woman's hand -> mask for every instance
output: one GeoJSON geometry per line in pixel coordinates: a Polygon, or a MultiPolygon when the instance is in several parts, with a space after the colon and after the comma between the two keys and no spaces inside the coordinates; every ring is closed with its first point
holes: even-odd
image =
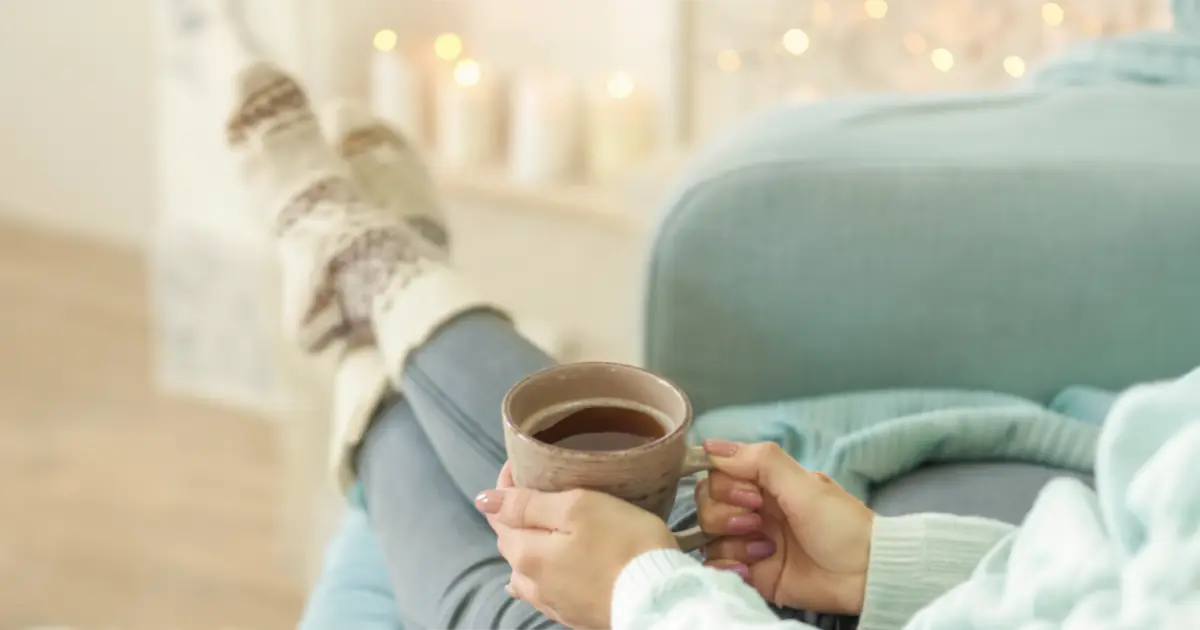
{"type": "Polygon", "coordinates": [[[700,524],[707,533],[721,537],[706,548],[707,565],[737,571],[767,600],[778,605],[826,613],[859,614],[862,608],[873,521],[872,511],[823,474],[806,471],[774,442],[748,445],[710,439],[704,443],[716,469],[697,486],[696,495],[700,524]]]}
{"type": "Polygon", "coordinates": [[[496,489],[483,492],[476,499],[476,507],[485,514],[498,536],[498,549],[514,570],[509,587],[513,596],[530,604],[554,620],[573,628],[608,628],[612,593],[617,577],[629,562],[644,552],[664,548],[677,548],[677,544],[664,522],[648,512],[606,494],[580,490],[557,493],[545,493],[513,487],[506,464],[496,489]]]}

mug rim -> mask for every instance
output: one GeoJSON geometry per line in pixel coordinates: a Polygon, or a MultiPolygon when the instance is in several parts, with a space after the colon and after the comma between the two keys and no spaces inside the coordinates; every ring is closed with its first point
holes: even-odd
{"type": "Polygon", "coordinates": [[[524,377],[508,389],[502,401],[502,417],[504,425],[519,439],[538,448],[553,452],[558,455],[562,455],[584,459],[604,459],[623,454],[638,454],[658,449],[669,440],[688,430],[693,422],[693,413],[690,399],[681,387],[671,380],[665,377],[638,366],[610,361],[583,361],[557,365],[540,369],[524,377]],[[552,371],[576,366],[585,367],[607,367],[627,370],[645,375],[668,387],[682,397],[684,416],[680,423],[662,436],[651,441],[631,448],[614,451],[588,451],[566,448],[537,440],[514,422],[510,410],[512,395],[530,381],[552,371]]]}

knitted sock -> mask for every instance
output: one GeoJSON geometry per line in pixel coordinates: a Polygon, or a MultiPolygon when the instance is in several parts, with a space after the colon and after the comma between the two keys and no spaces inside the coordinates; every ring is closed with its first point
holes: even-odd
{"type": "MultiPolygon", "coordinates": [[[[323,109],[321,123],[326,139],[348,166],[355,182],[373,205],[393,211],[413,228],[442,249],[448,249],[448,237],[443,210],[426,167],[414,149],[402,134],[364,108],[350,101],[341,101],[323,109]]],[[[351,348],[339,359],[335,374],[333,394],[333,434],[331,461],[336,482],[343,491],[349,491],[356,478],[356,455],[359,443],[375,411],[391,390],[386,367],[377,348],[372,345],[351,348]]]]}
{"type": "Polygon", "coordinates": [[[355,180],[370,202],[380,207],[393,209],[428,240],[444,248],[449,245],[444,212],[427,167],[411,143],[396,129],[355,102],[342,101],[324,110],[322,123],[329,142],[349,166],[355,180]]]}
{"type": "Polygon", "coordinates": [[[390,377],[398,382],[407,355],[447,320],[466,310],[491,306],[446,265],[444,250],[421,236],[394,211],[368,203],[335,154],[325,144],[307,98],[295,80],[268,63],[256,62],[239,72],[235,81],[236,105],[227,122],[227,137],[254,205],[263,209],[277,237],[283,267],[285,324],[305,350],[316,352],[333,342],[372,331],[390,377]]]}

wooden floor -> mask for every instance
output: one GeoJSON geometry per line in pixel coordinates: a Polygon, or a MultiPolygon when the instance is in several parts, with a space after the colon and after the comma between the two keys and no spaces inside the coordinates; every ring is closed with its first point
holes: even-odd
{"type": "Polygon", "coordinates": [[[0,630],[16,630],[39,626],[66,626],[84,630],[278,630],[294,627],[303,598],[295,572],[284,568],[281,521],[285,477],[278,430],[267,422],[156,394],[150,382],[150,353],[143,263],[133,255],[0,224],[0,630]]]}

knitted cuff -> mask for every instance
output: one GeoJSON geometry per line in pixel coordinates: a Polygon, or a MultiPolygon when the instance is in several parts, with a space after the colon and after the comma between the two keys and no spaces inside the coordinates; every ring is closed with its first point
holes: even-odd
{"type": "Polygon", "coordinates": [[[968,579],[983,556],[1014,529],[1011,525],[987,519],[937,514],[918,514],[899,517],[876,517],[873,529],[863,612],[859,620],[858,630],[894,630],[902,627],[923,607],[968,579]]]}
{"type": "Polygon", "coordinates": [[[631,617],[646,595],[654,592],[663,581],[681,570],[702,567],[701,563],[676,549],[657,549],[642,554],[634,559],[621,571],[614,585],[611,604],[611,620],[613,628],[622,629],[631,627],[631,617]]]}
{"type": "Polygon", "coordinates": [[[334,415],[330,457],[338,487],[346,494],[357,480],[356,457],[374,414],[385,398],[399,388],[408,355],[448,321],[465,312],[481,308],[500,311],[499,307],[484,299],[461,278],[445,268],[435,267],[389,291],[391,300],[382,301],[374,317],[375,347],[361,347],[348,351],[339,364],[334,383],[334,415]]]}
{"type": "Polygon", "coordinates": [[[335,373],[333,399],[333,425],[331,434],[330,459],[335,479],[340,490],[349,497],[351,488],[356,482],[356,456],[361,442],[376,410],[382,402],[392,391],[381,357],[375,347],[365,346],[349,350],[342,358],[335,373]]]}
{"type": "Polygon", "coordinates": [[[461,276],[447,268],[431,264],[414,278],[398,278],[377,301],[372,321],[376,342],[386,373],[397,387],[402,381],[403,373],[409,354],[425,342],[446,323],[466,312],[482,309],[504,312],[500,307],[486,298],[461,276]]]}

